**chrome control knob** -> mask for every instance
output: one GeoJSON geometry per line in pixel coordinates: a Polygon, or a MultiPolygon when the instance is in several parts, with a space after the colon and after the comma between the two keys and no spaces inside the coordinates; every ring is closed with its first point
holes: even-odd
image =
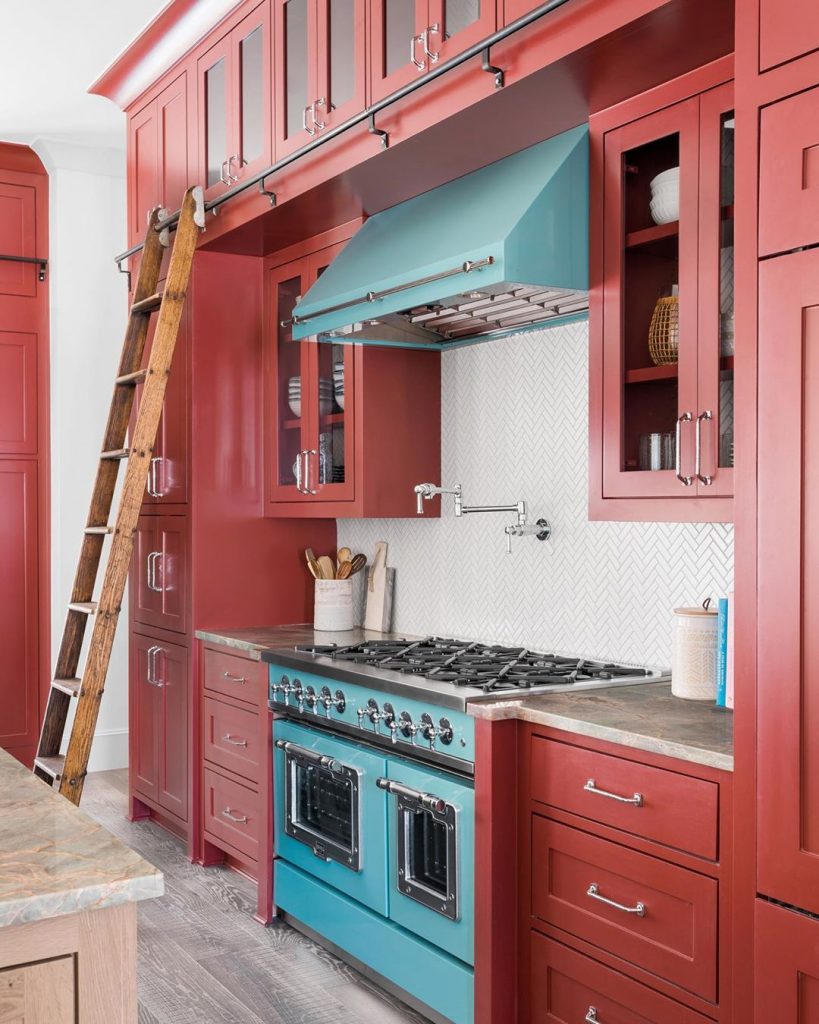
{"type": "Polygon", "coordinates": [[[325,714],[328,719],[330,718],[330,713],[331,709],[334,705],[333,697],[329,687],[325,685],[322,687],[320,695],[320,702],[323,706],[325,710],[325,714]]]}
{"type": "Polygon", "coordinates": [[[319,698],[315,691],[314,687],[311,685],[307,685],[304,695],[304,699],[306,703],[311,710],[314,710],[319,698]]]}
{"type": "Polygon", "coordinates": [[[383,721],[390,731],[390,737],[393,744],[397,743],[399,727],[397,723],[394,708],[390,702],[385,702],[383,709],[383,721]]]}
{"type": "Polygon", "coordinates": [[[378,732],[379,728],[379,723],[383,716],[379,708],[377,701],[373,698],[369,698],[367,705],[366,712],[367,716],[372,724],[374,732],[378,732]]]}
{"type": "Polygon", "coordinates": [[[294,679],[292,686],[291,691],[297,702],[299,712],[303,712],[304,706],[304,690],[300,680],[294,679]]]}
{"type": "Polygon", "coordinates": [[[418,731],[418,727],[414,724],[410,713],[406,711],[402,711],[400,716],[399,723],[400,731],[404,737],[411,740],[414,746],[415,741],[415,737],[418,731]]]}
{"type": "Polygon", "coordinates": [[[454,738],[454,730],[448,718],[442,717],[439,722],[438,731],[438,737],[441,743],[445,745],[451,744],[454,738]]]}
{"type": "Polygon", "coordinates": [[[434,724],[432,718],[429,713],[424,712],[421,717],[420,726],[421,735],[429,742],[430,749],[434,749],[436,737],[438,736],[438,729],[434,724]]]}

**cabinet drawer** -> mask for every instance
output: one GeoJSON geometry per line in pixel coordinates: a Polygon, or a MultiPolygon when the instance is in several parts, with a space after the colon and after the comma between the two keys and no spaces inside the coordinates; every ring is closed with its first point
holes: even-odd
{"type": "Polygon", "coordinates": [[[819,243],[819,86],[768,107],[761,114],[760,143],[759,255],[765,256],[819,243]]]}
{"type": "Polygon", "coordinates": [[[532,821],[532,914],[674,984],[714,1002],[716,996],[717,881],[533,814],[532,821]],[[642,913],[626,910],[642,905],[642,913]]]}
{"type": "Polygon", "coordinates": [[[579,1024],[588,1019],[593,1007],[600,1024],[654,1024],[661,1021],[665,1024],[708,1024],[707,1018],[586,957],[536,932],[530,932],[530,951],[531,959],[529,993],[530,1007],[529,1020],[534,1024],[579,1024]]]}
{"type": "Polygon", "coordinates": [[[760,70],[764,71],[819,49],[819,14],[815,0],[760,0],[759,15],[759,48],[760,70]]]}
{"type": "Polygon", "coordinates": [[[530,787],[532,798],[592,820],[697,856],[716,861],[718,854],[718,785],[717,784],[533,735],[531,748],[530,787]],[[615,796],[633,798],[638,794],[642,800],[639,806],[611,798],[615,796]],[[605,795],[585,789],[590,782],[605,795]]]}
{"type": "Polygon", "coordinates": [[[205,759],[258,784],[261,756],[258,713],[251,710],[245,710],[205,696],[204,705],[204,755],[205,759]]]}
{"type": "Polygon", "coordinates": [[[204,648],[204,687],[206,691],[240,700],[258,707],[266,706],[268,690],[268,671],[265,663],[210,648],[204,648]]]}
{"type": "Polygon", "coordinates": [[[205,767],[204,774],[204,831],[218,843],[224,843],[254,861],[258,861],[260,827],[259,798],[258,793],[205,767]]]}

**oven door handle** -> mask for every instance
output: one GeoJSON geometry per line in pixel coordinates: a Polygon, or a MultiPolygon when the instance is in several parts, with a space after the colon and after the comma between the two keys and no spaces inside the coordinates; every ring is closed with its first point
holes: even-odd
{"type": "Polygon", "coordinates": [[[311,749],[300,746],[289,741],[278,739],[275,744],[277,748],[282,750],[287,755],[293,755],[316,765],[327,768],[333,771],[339,770],[341,766],[337,760],[327,755],[323,755],[311,749]]]}
{"type": "Polygon", "coordinates": [[[447,801],[433,794],[425,793],[384,777],[377,777],[376,782],[378,787],[390,793],[415,800],[424,808],[439,814],[445,813],[447,806],[447,801]]]}

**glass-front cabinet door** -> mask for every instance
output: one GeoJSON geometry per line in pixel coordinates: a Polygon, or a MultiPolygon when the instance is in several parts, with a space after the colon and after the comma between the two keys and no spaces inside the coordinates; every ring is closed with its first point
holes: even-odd
{"type": "Polygon", "coordinates": [[[492,34],[497,27],[496,14],[496,6],[493,0],[430,0],[430,52],[438,55],[440,61],[445,61],[482,39],[492,34]]]}
{"type": "Polygon", "coordinates": [[[422,75],[437,61],[435,45],[441,40],[434,33],[425,35],[432,22],[428,0],[370,0],[370,80],[371,100],[376,101],[422,75]],[[425,37],[431,56],[425,54],[425,37]]]}
{"type": "Polygon", "coordinates": [[[365,38],[366,0],[316,0],[317,40],[317,120],[322,129],[335,127],[365,107],[365,38]]]}
{"type": "Polygon", "coordinates": [[[316,65],[315,20],[312,10],[316,0],[274,0],[275,34],[276,116],[276,156],[279,158],[307,144],[316,134],[314,110],[311,105],[319,98],[316,94],[316,65]]]}
{"type": "Polygon", "coordinates": [[[232,134],[230,99],[230,82],[231,64],[230,37],[226,36],[198,61],[200,126],[200,162],[204,175],[206,195],[211,197],[227,187],[227,164],[232,134]]]}

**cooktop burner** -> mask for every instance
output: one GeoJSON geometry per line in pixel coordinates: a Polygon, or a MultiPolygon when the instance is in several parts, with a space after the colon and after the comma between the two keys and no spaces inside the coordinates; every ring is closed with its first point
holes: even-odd
{"type": "Polygon", "coordinates": [[[545,686],[570,686],[574,684],[654,676],[651,670],[605,662],[541,653],[525,649],[433,637],[418,640],[370,640],[347,646],[331,645],[298,646],[297,651],[325,657],[348,664],[364,665],[406,673],[459,686],[475,687],[487,692],[521,689],[545,686]]]}

